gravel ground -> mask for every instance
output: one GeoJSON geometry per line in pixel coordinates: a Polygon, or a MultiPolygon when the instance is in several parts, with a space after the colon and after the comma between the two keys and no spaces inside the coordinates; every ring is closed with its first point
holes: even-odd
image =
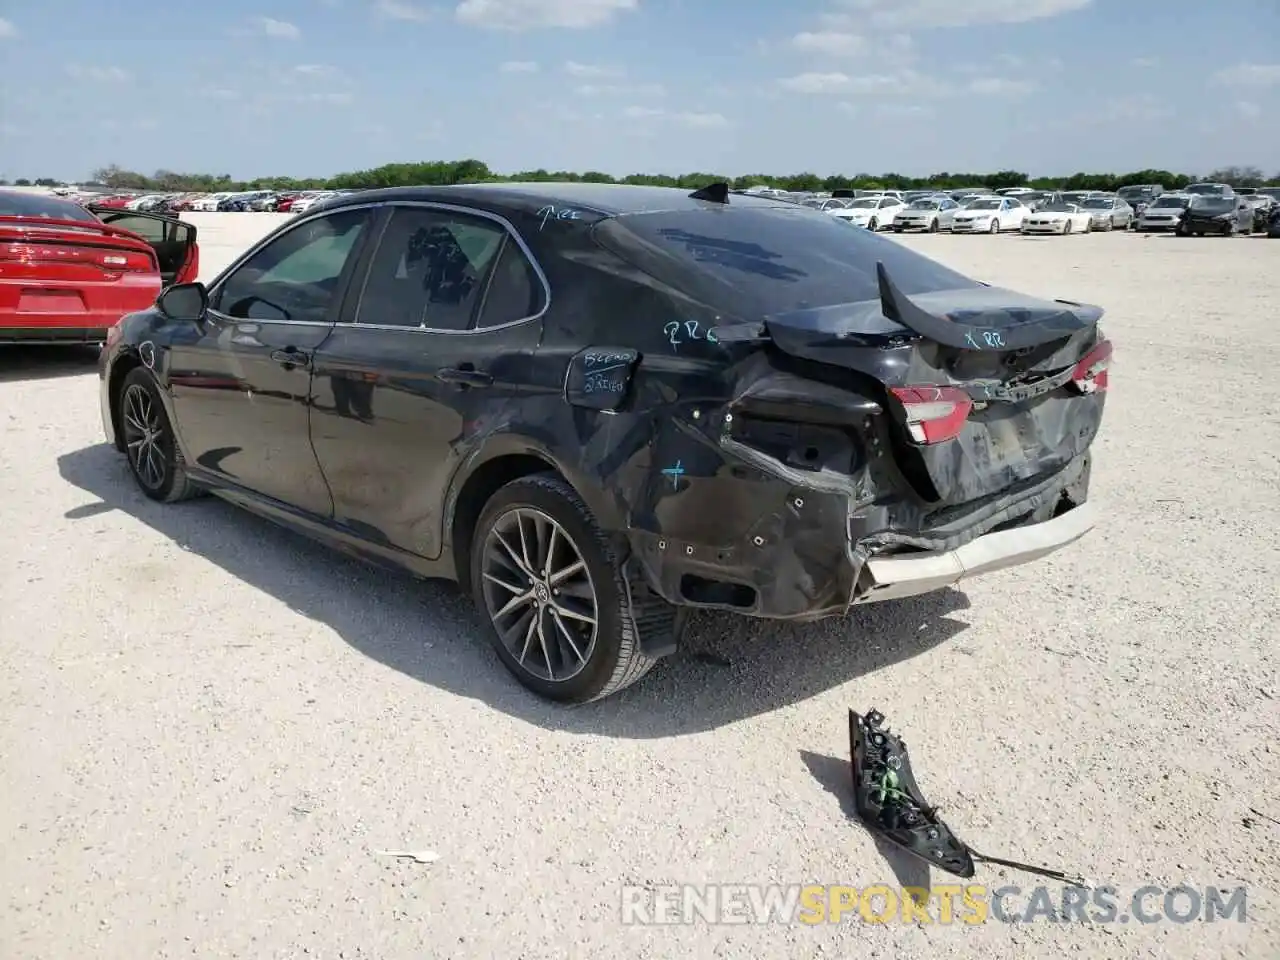
{"type": "MultiPolygon", "coordinates": [[[[923,599],[862,609],[846,619],[808,627],[772,626],[712,615],[695,618],[690,645],[728,660],[721,666],[684,651],[625,694],[578,710],[544,706],[510,681],[482,640],[470,607],[449,586],[399,579],[347,560],[211,498],[167,507],[144,500],[101,435],[93,357],[75,351],[19,350],[0,355],[0,705],[0,956],[7,958],[274,957],[733,958],[1275,957],[1280,828],[1248,810],[1280,818],[1276,634],[1280,572],[1280,398],[1274,364],[1280,355],[1278,243],[1117,234],[1045,239],[934,236],[904,242],[992,283],[1105,305],[1118,356],[1093,484],[1106,521],[1084,541],[1047,560],[923,599]],[[621,883],[929,883],[926,873],[880,848],[848,818],[846,709],[875,707],[907,738],[926,792],[961,836],[985,852],[1049,864],[1130,890],[1144,884],[1249,887],[1248,923],[889,925],[623,927],[618,919],[621,883]],[[439,861],[422,865],[377,855],[384,849],[435,850],[439,861]]],[[[280,216],[200,214],[206,278],[280,216]]],[[[979,880],[1033,886],[1035,878],[980,866],[979,880]]]]}

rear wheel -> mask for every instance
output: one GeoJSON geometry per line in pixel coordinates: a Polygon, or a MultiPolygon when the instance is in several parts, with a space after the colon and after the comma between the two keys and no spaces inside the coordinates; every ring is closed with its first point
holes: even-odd
{"type": "Polygon", "coordinates": [[[1223,225],[1223,235],[1229,237],[1234,236],[1236,232],[1236,224],[1233,222],[1229,222],[1223,225]]]}
{"type": "Polygon", "coordinates": [[[154,378],[146,368],[138,367],[125,376],[116,406],[127,459],[135,481],[147,497],[162,502],[174,502],[194,496],[200,492],[187,476],[185,463],[154,378]]]}
{"type": "Polygon", "coordinates": [[[1104,226],[1102,228],[1103,232],[1110,232],[1114,230],[1115,226],[1114,217],[1108,217],[1105,222],[1104,226]]]}
{"type": "Polygon", "coordinates": [[[636,633],[628,624],[628,593],[619,562],[591,512],[573,488],[558,477],[547,474],[518,479],[500,489],[486,505],[474,530],[471,579],[475,602],[491,627],[491,638],[501,660],[523,686],[552,701],[576,703],[607,697],[640,679],[656,661],[641,651],[636,633]]]}
{"type": "Polygon", "coordinates": [[[935,233],[939,232],[939,223],[937,218],[935,218],[930,221],[928,228],[928,233],[935,233]]]}

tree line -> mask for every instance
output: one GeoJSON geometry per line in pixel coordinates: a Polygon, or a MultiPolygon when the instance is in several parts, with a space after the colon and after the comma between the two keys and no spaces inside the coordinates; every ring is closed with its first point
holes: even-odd
{"type": "MultiPolygon", "coordinates": [[[[829,191],[837,189],[950,189],[982,186],[994,189],[1014,187],[1074,190],[1114,190],[1127,185],[1156,183],[1175,190],[1197,181],[1223,182],[1238,186],[1280,185],[1280,171],[1268,178],[1256,167],[1226,167],[1200,175],[1149,169],[1120,174],[1078,172],[1070,175],[1033,177],[1024,172],[1005,170],[992,173],[943,172],[924,177],[911,177],[894,173],[821,176],[811,171],[788,175],[751,174],[734,177],[697,172],[678,175],[634,174],[619,178],[597,171],[576,172],[535,169],[506,175],[497,173],[480,160],[469,159],[393,164],[321,178],[269,177],[235,181],[231,176],[158,170],[150,175],[113,165],[94,171],[92,181],[111,188],[165,192],[215,192],[241,190],[357,189],[415,185],[436,185],[504,181],[560,181],[639,184],[695,189],[717,182],[728,182],[733,187],[770,186],[792,191],[829,191]]],[[[19,178],[14,185],[58,186],[59,182],[48,177],[31,181],[19,178]]]]}

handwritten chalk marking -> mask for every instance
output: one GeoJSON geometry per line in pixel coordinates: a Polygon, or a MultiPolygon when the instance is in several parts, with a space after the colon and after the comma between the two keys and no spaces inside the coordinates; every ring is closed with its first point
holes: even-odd
{"type": "Polygon", "coordinates": [[[559,220],[564,221],[581,219],[581,213],[577,210],[564,208],[558,209],[553,206],[549,205],[538,210],[537,214],[540,218],[540,224],[539,231],[543,230],[549,220],[559,220]]]}
{"type": "Polygon", "coordinates": [[[682,465],[682,460],[678,460],[675,466],[666,468],[661,471],[662,474],[671,478],[673,488],[678,489],[680,476],[684,475],[685,471],[682,465]]]}

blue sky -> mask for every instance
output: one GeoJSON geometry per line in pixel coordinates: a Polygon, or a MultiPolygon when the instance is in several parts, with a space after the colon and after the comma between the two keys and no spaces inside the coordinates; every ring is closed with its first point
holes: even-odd
{"type": "Polygon", "coordinates": [[[538,168],[631,172],[820,173],[1022,170],[1036,174],[1164,168],[1194,173],[1225,165],[1259,165],[1270,175],[1280,169],[1280,7],[1276,0],[797,0],[223,0],[213,2],[46,0],[0,6],[0,176],[79,178],[109,162],[150,173],[158,168],[252,176],[320,176],[392,162],[476,157],[501,172],[538,168]]]}

